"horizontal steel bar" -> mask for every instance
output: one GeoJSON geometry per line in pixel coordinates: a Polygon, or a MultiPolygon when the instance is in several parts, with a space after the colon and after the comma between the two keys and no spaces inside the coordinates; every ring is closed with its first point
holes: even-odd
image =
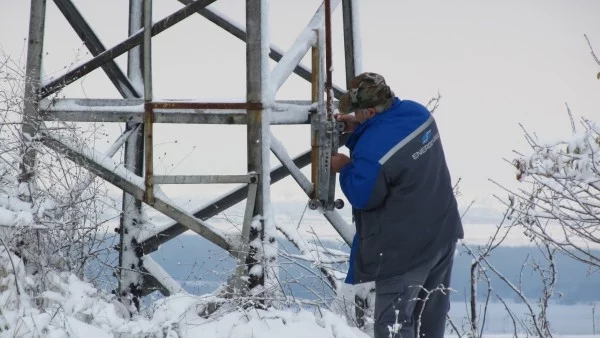
{"type": "MultiPolygon", "coordinates": [[[[247,198],[249,189],[248,185],[244,185],[204,207],[193,214],[197,219],[206,220],[222,212],[247,198]]],[[[145,253],[148,254],[157,250],[159,246],[187,231],[189,229],[178,223],[173,223],[171,226],[147,239],[142,239],[139,241],[145,253]]],[[[271,184],[275,183],[289,175],[289,170],[284,166],[279,166],[271,171],[270,178],[271,184]]],[[[305,152],[294,159],[295,165],[301,168],[310,164],[310,152],[305,152]]]]}
{"type": "Polygon", "coordinates": [[[163,175],[154,175],[154,184],[203,184],[248,183],[255,183],[257,180],[257,174],[249,174],[247,175],[171,175],[167,176],[163,175]]]}
{"type": "MultiPolygon", "coordinates": [[[[155,110],[153,121],[155,123],[188,124],[220,124],[225,125],[242,124],[246,124],[246,112],[241,110],[220,111],[210,110],[188,110],[184,111],[162,110],[155,110]]],[[[116,110],[100,111],[78,110],[63,110],[61,111],[55,110],[40,111],[41,119],[49,121],[55,120],[77,122],[103,122],[107,123],[112,122],[117,123],[126,122],[143,123],[144,112],[136,111],[120,111],[116,110]]]]}
{"type": "MultiPolygon", "coordinates": [[[[222,212],[247,198],[249,189],[248,185],[244,185],[204,207],[193,214],[197,219],[206,220],[222,212]]],[[[171,226],[147,239],[142,239],[139,241],[145,252],[147,254],[157,250],[159,246],[163,244],[188,230],[188,229],[178,223],[173,223],[171,226]]],[[[280,165],[271,171],[270,176],[270,183],[273,184],[283,179],[289,175],[290,171],[286,166],[280,165]]],[[[293,164],[299,168],[303,168],[311,163],[311,150],[304,152],[293,159],[293,164]]],[[[340,140],[340,144],[344,144],[349,134],[343,134],[340,140]]]]}
{"type": "MultiPolygon", "coordinates": [[[[52,137],[46,134],[40,138],[43,144],[53,150],[60,153],[73,162],[83,166],[98,176],[126,192],[130,194],[137,199],[142,200],[144,192],[142,178],[119,166],[114,162],[110,166],[111,158],[102,157],[104,163],[99,163],[96,159],[94,153],[88,149],[83,152],[77,151],[65,144],[60,140],[52,137]],[[120,168],[119,172],[113,168],[120,168]]],[[[167,216],[177,221],[186,230],[192,230],[216,245],[228,251],[233,250],[235,245],[230,243],[227,238],[218,233],[200,219],[196,218],[178,207],[170,204],[160,195],[155,195],[155,202],[150,206],[167,216]]]]}
{"type": "MultiPolygon", "coordinates": [[[[53,100],[41,100],[40,105],[40,117],[45,120],[55,120],[77,122],[129,122],[142,123],[144,114],[144,101],[140,99],[57,99],[53,100]]],[[[216,124],[246,124],[246,109],[162,109],[154,108],[154,123],[216,124]]],[[[273,110],[271,124],[276,125],[309,124],[308,112],[311,106],[311,101],[293,100],[281,100],[268,107],[273,110]],[[304,119],[302,109],[306,109],[306,116],[304,119]]],[[[208,104],[205,102],[182,102],[200,106],[208,104]]],[[[245,104],[232,103],[237,107],[245,104]]],[[[255,108],[252,103],[249,108],[255,108]]],[[[216,103],[207,103],[211,106],[216,103]]]]}
{"type": "MultiPolygon", "coordinates": [[[[37,93],[39,98],[44,98],[58,91],[73,82],[121,55],[138,45],[143,41],[143,28],[136,33],[110,49],[105,51],[92,59],[69,71],[44,85],[37,93]]],[[[153,25],[151,30],[152,36],[157,35],[195,13],[200,9],[211,4],[217,0],[198,0],[194,1],[190,1],[189,4],[157,22],[153,25]]]]}
{"type": "Polygon", "coordinates": [[[263,108],[262,103],[244,102],[188,102],[180,101],[182,102],[172,101],[154,101],[150,102],[151,106],[156,109],[234,109],[257,110],[262,110],[263,108]]]}

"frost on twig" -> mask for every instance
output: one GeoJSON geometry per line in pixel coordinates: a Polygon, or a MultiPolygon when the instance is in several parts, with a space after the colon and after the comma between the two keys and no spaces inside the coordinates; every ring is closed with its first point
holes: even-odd
{"type": "Polygon", "coordinates": [[[593,266],[600,266],[600,258],[592,251],[593,247],[600,245],[600,129],[593,121],[582,120],[584,130],[575,134],[569,139],[542,145],[526,131],[525,135],[532,149],[530,154],[517,159],[513,162],[517,172],[517,179],[530,189],[521,188],[514,193],[518,200],[516,217],[520,224],[525,227],[528,236],[550,243],[559,250],[572,257],[593,266]]]}

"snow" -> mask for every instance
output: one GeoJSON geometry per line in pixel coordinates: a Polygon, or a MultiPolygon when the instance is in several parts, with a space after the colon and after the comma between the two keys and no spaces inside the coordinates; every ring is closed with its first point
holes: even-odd
{"type": "Polygon", "coordinates": [[[146,255],[141,258],[142,259],[144,268],[158,281],[168,290],[170,294],[185,293],[185,291],[179,283],[172,278],[158,263],[156,263],[152,257],[148,255],[146,255]]]}
{"type": "Polygon", "coordinates": [[[155,302],[146,311],[147,315],[139,313],[130,318],[124,306],[117,302],[114,296],[97,289],[90,283],[81,280],[71,273],[48,272],[44,285],[49,289],[41,293],[37,301],[42,301],[42,306],[36,305],[36,298],[30,296],[31,290],[41,282],[41,276],[27,276],[21,260],[0,247],[0,305],[3,330],[0,337],[51,337],[55,338],[78,337],[94,338],[115,337],[159,337],[182,338],[202,337],[211,338],[282,337],[290,338],[303,337],[309,334],[313,337],[331,338],[335,337],[364,338],[369,337],[357,329],[348,326],[344,318],[324,309],[312,312],[301,308],[301,304],[292,302],[286,308],[264,310],[252,307],[244,308],[232,301],[209,296],[200,296],[178,293],[155,302]],[[210,316],[200,316],[210,303],[220,304],[220,308],[210,316]]]}
{"type": "Polygon", "coordinates": [[[271,124],[295,124],[305,123],[309,120],[310,109],[316,108],[314,105],[308,106],[290,104],[274,103],[270,107],[272,112],[271,117],[271,124]]]}

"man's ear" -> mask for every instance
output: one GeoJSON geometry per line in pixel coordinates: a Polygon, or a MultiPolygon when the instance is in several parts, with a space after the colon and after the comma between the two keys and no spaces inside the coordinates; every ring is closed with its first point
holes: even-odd
{"type": "Polygon", "coordinates": [[[376,114],[376,110],[373,108],[368,108],[368,114],[369,118],[374,116],[376,114]]]}

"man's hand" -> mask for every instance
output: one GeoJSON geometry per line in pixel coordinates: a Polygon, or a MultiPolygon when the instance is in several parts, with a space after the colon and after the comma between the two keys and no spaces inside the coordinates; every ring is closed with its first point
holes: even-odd
{"type": "Polygon", "coordinates": [[[343,133],[350,133],[354,131],[360,124],[361,123],[355,119],[357,118],[353,115],[345,114],[335,114],[334,117],[336,121],[343,122],[344,124],[344,128],[343,133]]]}
{"type": "Polygon", "coordinates": [[[339,153],[338,153],[331,155],[331,170],[337,173],[341,171],[342,168],[351,162],[351,160],[347,155],[339,153]]]}

